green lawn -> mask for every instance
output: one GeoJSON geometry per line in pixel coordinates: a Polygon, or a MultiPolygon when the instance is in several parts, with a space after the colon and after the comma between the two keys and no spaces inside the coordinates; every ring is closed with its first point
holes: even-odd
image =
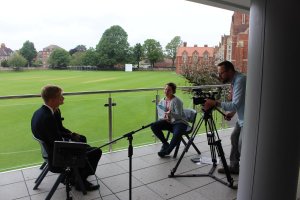
{"type": "MultiPolygon", "coordinates": [[[[124,72],[90,71],[65,71],[43,70],[37,70],[35,71],[9,72],[0,72],[0,83],[1,87],[0,96],[30,94],[39,94],[42,87],[46,84],[55,84],[60,86],[67,92],[126,89],[163,87],[165,83],[173,81],[179,86],[185,86],[189,85],[182,77],[173,72],[124,72]]],[[[42,162],[39,146],[37,142],[32,139],[32,134],[30,128],[30,121],[33,112],[41,106],[43,102],[40,98],[31,98],[27,99],[20,99],[0,100],[0,128],[1,126],[0,139],[1,143],[0,150],[0,171],[4,171],[32,165],[42,162]]],[[[88,143],[94,146],[100,146],[108,142],[108,111],[104,104],[107,103],[108,94],[95,94],[91,95],[65,96],[65,104],[61,106],[65,126],[73,131],[86,135],[88,139],[88,143]]],[[[112,93],[111,96],[117,105],[113,109],[113,135],[114,139],[118,138],[130,131],[139,129],[155,120],[155,105],[152,101],[157,93],[156,91],[148,91],[145,92],[112,93]]],[[[149,128],[138,132],[134,135],[133,144],[135,146],[152,143],[155,141],[149,128]]],[[[183,100],[185,107],[191,107],[191,95],[182,92],[178,89],[177,94],[183,100]]],[[[113,149],[127,148],[128,144],[128,140],[124,139],[114,144],[113,149]]],[[[159,92],[162,98],[162,89],[159,92]]],[[[107,147],[102,150],[107,152],[107,147]]]]}

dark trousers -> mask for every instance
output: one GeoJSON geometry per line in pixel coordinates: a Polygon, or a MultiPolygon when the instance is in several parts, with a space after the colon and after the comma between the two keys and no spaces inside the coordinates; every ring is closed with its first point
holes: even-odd
{"type": "MultiPolygon", "coordinates": [[[[85,181],[89,175],[94,175],[99,161],[102,155],[102,150],[98,148],[88,146],[86,152],[87,152],[86,157],[87,158],[86,161],[85,166],[82,168],[78,168],[79,173],[82,180],[85,181]]],[[[52,156],[51,156],[48,162],[49,162],[49,171],[53,172],[54,173],[63,173],[65,170],[65,168],[61,167],[54,167],[52,164],[52,156]]],[[[73,174],[73,172],[71,176],[75,175],[73,174]]],[[[75,177],[73,177],[74,179],[75,181],[75,177]]]]}
{"type": "Polygon", "coordinates": [[[165,120],[158,120],[151,125],[151,128],[156,137],[160,139],[160,141],[164,144],[168,144],[168,142],[165,137],[163,133],[163,130],[167,130],[173,133],[173,136],[171,140],[170,145],[167,151],[168,151],[169,154],[176,146],[180,141],[183,133],[186,131],[187,127],[187,125],[183,123],[176,123],[172,124],[165,120]]]}
{"type": "Polygon", "coordinates": [[[240,139],[241,128],[238,123],[237,121],[235,125],[235,126],[231,134],[231,143],[230,160],[230,166],[234,168],[238,168],[239,167],[240,155],[241,140],[240,139]]]}
{"type": "Polygon", "coordinates": [[[86,164],[84,168],[79,168],[79,172],[81,176],[82,180],[86,180],[89,175],[91,175],[95,174],[96,169],[99,161],[102,155],[102,153],[101,149],[94,147],[88,147],[86,151],[90,153],[87,153],[87,160],[86,164]]]}

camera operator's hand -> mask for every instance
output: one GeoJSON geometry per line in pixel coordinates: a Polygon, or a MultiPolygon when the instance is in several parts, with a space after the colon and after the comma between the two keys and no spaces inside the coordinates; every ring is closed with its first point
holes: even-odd
{"type": "Polygon", "coordinates": [[[210,109],[211,108],[215,107],[217,105],[217,101],[210,99],[206,99],[205,103],[204,104],[204,110],[206,111],[210,109]]]}
{"type": "Polygon", "coordinates": [[[226,113],[224,117],[226,119],[224,120],[230,121],[235,114],[235,112],[228,112],[230,113],[226,113]]]}

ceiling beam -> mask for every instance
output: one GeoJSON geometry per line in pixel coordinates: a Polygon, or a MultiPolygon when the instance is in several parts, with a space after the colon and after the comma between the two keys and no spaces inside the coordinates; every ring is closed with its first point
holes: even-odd
{"type": "Polygon", "coordinates": [[[247,14],[250,10],[250,0],[186,0],[193,2],[207,5],[224,9],[235,11],[247,12],[247,14]]]}

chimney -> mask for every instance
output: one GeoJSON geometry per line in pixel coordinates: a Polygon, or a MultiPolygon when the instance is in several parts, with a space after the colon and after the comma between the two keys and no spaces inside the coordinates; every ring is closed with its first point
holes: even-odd
{"type": "Polygon", "coordinates": [[[194,47],[197,47],[197,44],[194,44],[194,47]]]}
{"type": "Polygon", "coordinates": [[[206,45],[205,43],[204,47],[208,47],[207,43],[206,45]]]}
{"type": "Polygon", "coordinates": [[[187,47],[187,42],[183,42],[183,47],[187,47]]]}

